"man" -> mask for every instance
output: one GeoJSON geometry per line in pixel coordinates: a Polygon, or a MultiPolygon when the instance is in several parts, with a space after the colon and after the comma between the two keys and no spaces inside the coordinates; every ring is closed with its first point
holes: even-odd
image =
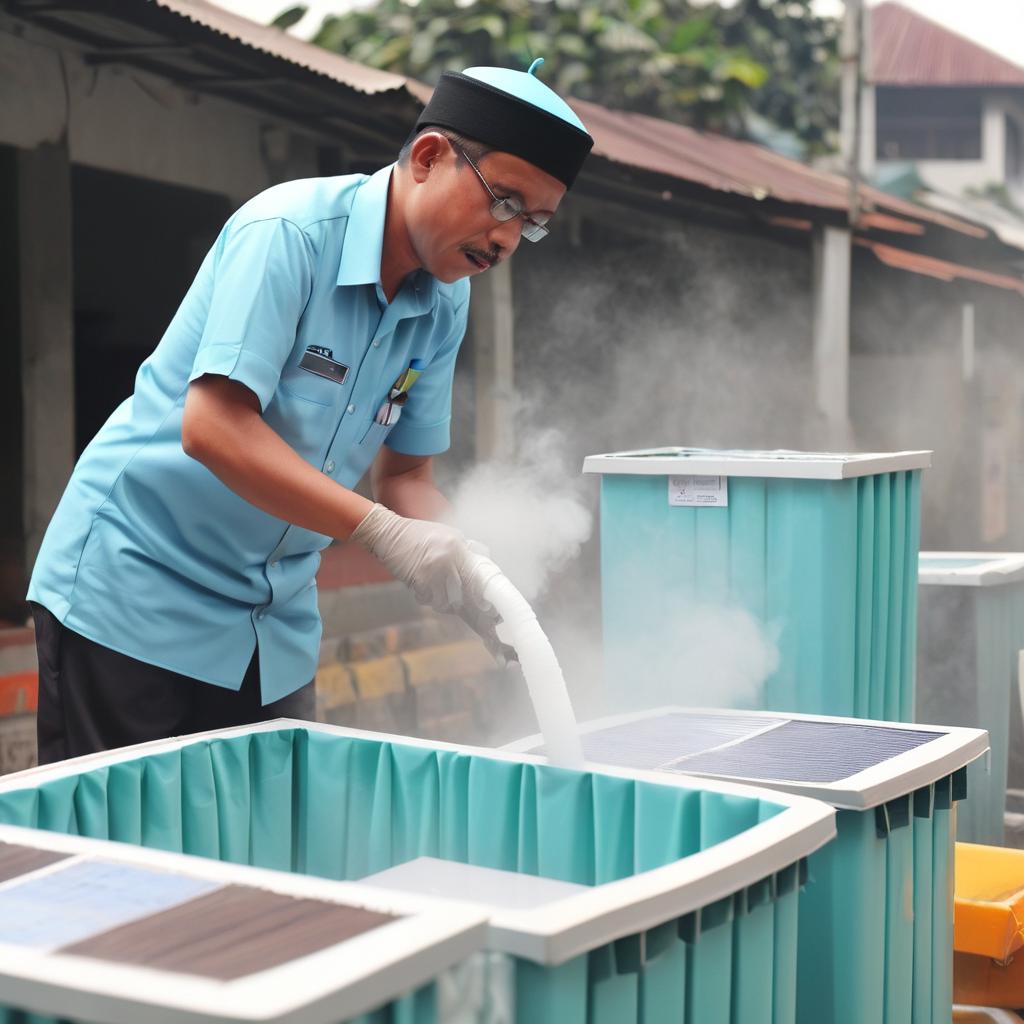
{"type": "Polygon", "coordinates": [[[435,610],[457,612],[498,652],[494,611],[485,606],[474,552],[462,534],[440,522],[448,507],[432,480],[432,457],[448,448],[453,365],[466,325],[470,277],[512,256],[523,237],[538,241],[593,144],[571,109],[532,74],[525,73],[485,67],[443,76],[397,163],[372,175],[296,181],[274,187],[251,200],[227,222],[158,346],[139,369],[134,394],[117,409],[82,455],[47,532],[30,583],[40,669],[38,732],[40,763],[151,739],[282,716],[311,718],[320,632],[315,582],[320,550],[337,538],[361,543],[435,610]],[[351,490],[370,466],[375,504],[351,490]]]}

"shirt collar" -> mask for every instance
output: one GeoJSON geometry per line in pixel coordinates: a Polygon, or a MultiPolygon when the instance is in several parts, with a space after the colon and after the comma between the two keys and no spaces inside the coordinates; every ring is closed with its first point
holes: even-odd
{"type": "MultiPolygon", "coordinates": [[[[380,283],[382,250],[390,180],[395,163],[376,171],[357,188],[350,208],[337,281],[338,286],[374,285],[380,283]]],[[[404,282],[399,294],[404,297],[402,316],[413,316],[428,312],[436,303],[436,279],[426,271],[417,270],[404,282]]]]}
{"type": "Polygon", "coordinates": [[[394,163],[376,172],[360,185],[357,189],[350,208],[337,281],[338,285],[372,285],[378,283],[380,278],[383,239],[390,179],[394,163]]]}

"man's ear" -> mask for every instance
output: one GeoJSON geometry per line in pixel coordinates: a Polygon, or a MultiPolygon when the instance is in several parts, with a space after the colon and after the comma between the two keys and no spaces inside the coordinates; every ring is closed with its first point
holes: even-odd
{"type": "Polygon", "coordinates": [[[419,183],[426,181],[435,165],[440,162],[450,150],[450,143],[440,132],[424,132],[414,142],[411,148],[409,162],[410,170],[415,181],[419,183]]]}

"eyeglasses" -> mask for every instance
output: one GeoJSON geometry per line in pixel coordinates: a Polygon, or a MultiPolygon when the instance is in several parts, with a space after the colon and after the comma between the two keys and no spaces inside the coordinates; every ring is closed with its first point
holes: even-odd
{"type": "Polygon", "coordinates": [[[493,191],[477,166],[462,147],[450,141],[453,148],[457,149],[473,170],[492,200],[490,211],[493,217],[500,222],[508,222],[518,217],[522,218],[522,236],[532,242],[538,242],[549,234],[549,229],[545,226],[549,218],[549,214],[527,214],[521,202],[513,197],[499,198],[493,191]]]}

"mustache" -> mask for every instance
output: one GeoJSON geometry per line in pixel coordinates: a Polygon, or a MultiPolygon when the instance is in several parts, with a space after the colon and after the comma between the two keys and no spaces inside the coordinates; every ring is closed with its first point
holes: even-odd
{"type": "Polygon", "coordinates": [[[478,259],[486,262],[492,266],[498,262],[500,258],[500,251],[497,247],[490,250],[482,250],[469,246],[461,246],[462,251],[478,259]]]}

